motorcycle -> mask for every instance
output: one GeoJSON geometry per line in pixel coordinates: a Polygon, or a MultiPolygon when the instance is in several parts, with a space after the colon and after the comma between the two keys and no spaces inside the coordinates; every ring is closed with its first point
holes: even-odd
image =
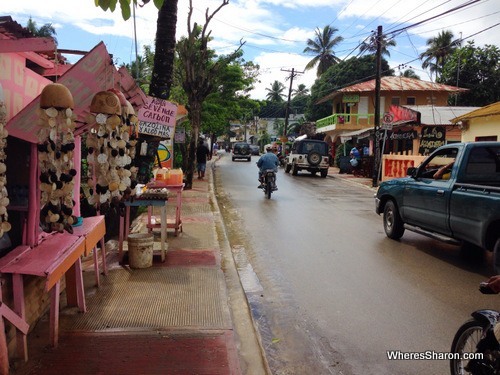
{"type": "Polygon", "coordinates": [[[276,183],[276,173],[273,169],[269,169],[265,171],[264,172],[261,177],[262,184],[262,188],[266,197],[270,200],[272,192],[277,190],[276,183]]]}
{"type": "MultiPolygon", "coordinates": [[[[500,375],[500,345],[499,341],[500,331],[500,312],[493,310],[478,310],[471,314],[473,318],[464,323],[458,330],[453,340],[451,350],[452,356],[450,360],[450,369],[452,375],[466,374],[477,375],[500,375]]],[[[480,291],[485,294],[495,294],[486,283],[480,283],[480,291]]]]}

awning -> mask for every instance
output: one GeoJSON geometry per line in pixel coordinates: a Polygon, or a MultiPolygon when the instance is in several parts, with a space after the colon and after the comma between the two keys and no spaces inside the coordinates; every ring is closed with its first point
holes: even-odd
{"type": "MultiPolygon", "coordinates": [[[[145,102],[146,96],[124,67],[117,70],[103,42],[101,42],[67,71],[57,82],[66,86],[72,93],[75,105],[74,113],[77,117],[75,135],[81,134],[87,130],[90,125],[86,121],[92,99],[97,92],[114,88],[122,92],[135,109],[142,107],[145,102]]],[[[39,121],[37,113],[40,101],[40,94],[10,120],[6,126],[10,135],[32,143],[38,143],[37,135],[39,127],[39,121]]]]}
{"type": "Polygon", "coordinates": [[[373,129],[366,128],[364,129],[363,129],[351,132],[345,133],[340,134],[341,143],[344,143],[350,140],[354,137],[358,139],[361,139],[369,137],[373,129]]]}

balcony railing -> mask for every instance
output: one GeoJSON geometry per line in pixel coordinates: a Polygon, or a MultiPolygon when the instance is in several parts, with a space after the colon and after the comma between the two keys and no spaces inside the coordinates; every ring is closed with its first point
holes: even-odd
{"type": "Polygon", "coordinates": [[[327,126],[334,125],[340,126],[344,125],[348,125],[355,126],[361,128],[365,126],[374,124],[374,114],[359,114],[341,113],[337,113],[321,119],[316,121],[316,128],[319,129],[327,126]]]}

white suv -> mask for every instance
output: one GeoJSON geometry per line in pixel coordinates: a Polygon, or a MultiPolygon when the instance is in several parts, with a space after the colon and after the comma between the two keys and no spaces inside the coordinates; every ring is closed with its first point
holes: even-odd
{"type": "Polygon", "coordinates": [[[291,170],[293,175],[297,175],[300,170],[307,170],[313,174],[320,172],[323,178],[327,177],[329,165],[328,143],[319,140],[303,139],[294,142],[290,151],[286,158],[285,171],[288,174],[291,170]]]}

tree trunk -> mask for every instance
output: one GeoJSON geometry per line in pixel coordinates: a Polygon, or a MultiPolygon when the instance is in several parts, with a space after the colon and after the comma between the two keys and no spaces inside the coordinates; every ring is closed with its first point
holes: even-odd
{"type": "Polygon", "coordinates": [[[173,81],[173,69],[176,41],[177,5],[179,0],[165,0],[161,8],[158,13],[156,38],[154,64],[149,92],[150,95],[157,98],[169,100],[170,92],[173,81]]]}
{"type": "MultiPolygon", "coordinates": [[[[158,12],[156,37],[154,63],[149,92],[150,96],[161,99],[168,100],[170,95],[170,91],[173,81],[173,66],[176,42],[175,35],[176,31],[177,13],[177,4],[178,0],[166,0],[158,12]]],[[[143,171],[141,175],[143,179],[140,183],[147,183],[152,174],[156,157],[153,153],[149,153],[145,156],[138,155],[133,163],[143,171]]],[[[139,144],[144,140],[152,147],[158,148],[161,138],[140,133],[139,144]]]]}
{"type": "Polygon", "coordinates": [[[196,100],[190,101],[190,105],[188,109],[188,115],[191,125],[191,137],[188,148],[188,159],[186,175],[186,183],[185,188],[188,189],[192,188],[193,179],[196,162],[196,150],[197,144],[199,137],[199,131],[201,124],[201,103],[196,100]]]}

